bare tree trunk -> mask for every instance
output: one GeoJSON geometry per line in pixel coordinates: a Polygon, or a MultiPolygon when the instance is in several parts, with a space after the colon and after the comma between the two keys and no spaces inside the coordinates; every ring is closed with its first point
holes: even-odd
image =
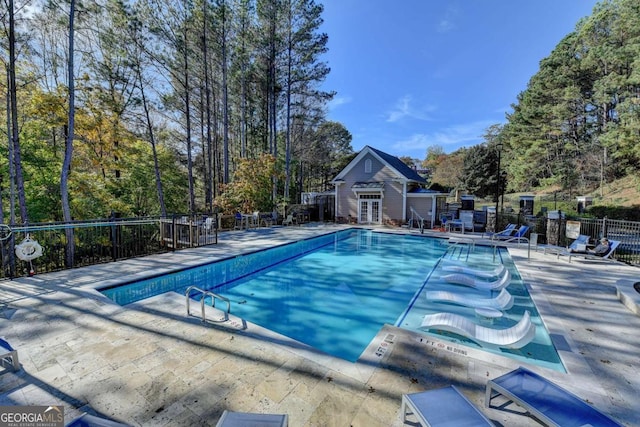
{"type": "Polygon", "coordinates": [[[187,162],[189,191],[189,213],[193,215],[195,212],[195,190],[193,172],[192,147],[191,134],[190,92],[189,80],[188,41],[187,26],[185,23],[184,36],[184,50],[183,54],[184,66],[184,72],[185,108],[186,130],[187,162]]]}
{"type": "MultiPolygon", "coordinates": [[[[21,150],[19,140],[19,133],[17,107],[17,92],[15,62],[16,62],[15,53],[15,26],[14,5],[13,0],[10,0],[9,9],[9,87],[11,126],[12,143],[10,144],[13,148],[13,163],[15,170],[15,182],[19,204],[22,223],[28,223],[28,219],[26,207],[24,184],[21,161],[21,150]]],[[[12,218],[12,224],[16,218],[12,218]]]]}
{"type": "Polygon", "coordinates": [[[227,73],[228,75],[227,52],[226,15],[226,4],[223,0],[222,21],[222,78],[223,125],[223,154],[224,170],[223,183],[229,183],[229,129],[228,94],[227,73]]]}
{"type": "Polygon", "coordinates": [[[209,76],[208,51],[208,43],[207,28],[208,24],[207,13],[207,2],[203,2],[203,43],[202,47],[203,51],[204,74],[205,108],[206,119],[205,123],[206,129],[206,142],[203,150],[205,189],[205,203],[210,213],[213,211],[213,186],[216,184],[212,178],[213,174],[212,161],[212,146],[211,123],[211,100],[209,76]]]}
{"type": "Polygon", "coordinates": [[[9,177],[9,188],[10,192],[9,207],[10,210],[9,215],[9,224],[11,225],[15,224],[15,182],[14,151],[12,133],[12,122],[11,115],[12,117],[11,98],[10,94],[11,88],[11,82],[9,70],[9,64],[7,64],[7,85],[6,108],[7,115],[6,117],[7,121],[8,155],[9,177]]]}
{"type": "MultiPolygon", "coordinates": [[[[269,112],[268,116],[270,149],[271,153],[277,160],[277,122],[276,117],[277,111],[276,74],[276,57],[277,53],[276,38],[276,16],[277,12],[276,5],[272,3],[271,8],[269,39],[270,48],[269,61],[269,77],[268,104],[269,112]]],[[[274,175],[273,179],[272,198],[275,202],[277,198],[277,179],[274,175]]]]}
{"type": "MultiPolygon", "coordinates": [[[[9,66],[7,63],[7,85],[6,108],[6,113],[9,163],[10,213],[10,225],[15,224],[15,197],[14,178],[13,155],[11,125],[11,99],[9,93],[11,89],[9,74],[9,66]]],[[[14,246],[15,237],[13,233],[8,241],[0,241],[2,253],[3,267],[3,272],[8,264],[8,271],[5,271],[5,276],[13,278],[15,274],[15,255],[14,251],[8,249],[14,246]],[[7,243],[6,247],[4,243],[7,243]]],[[[4,210],[4,206],[2,202],[2,198],[0,195],[0,224],[4,224],[5,217],[4,210]]],[[[2,189],[2,180],[0,176],[0,194],[2,189]]]]}
{"type": "MultiPolygon", "coordinates": [[[[75,6],[75,0],[70,0],[69,27],[69,47],[68,70],[68,88],[69,94],[68,117],[68,125],[66,138],[65,151],[60,180],[62,211],[64,223],[72,220],[69,201],[68,180],[73,152],[75,110],[74,63],[74,28],[75,6]]],[[[73,228],[66,228],[65,232],[67,240],[67,248],[65,260],[65,264],[69,268],[73,267],[75,250],[73,228]]]]}
{"type": "Polygon", "coordinates": [[[136,65],[136,71],[137,77],[140,87],[140,93],[144,111],[149,141],[151,145],[154,164],[156,187],[161,214],[165,218],[167,214],[164,198],[163,188],[157,152],[154,132],[149,109],[148,102],[146,98],[140,65],[138,62],[136,65]]]}
{"type": "Polygon", "coordinates": [[[287,8],[288,20],[288,26],[287,30],[288,34],[287,39],[287,58],[286,93],[286,117],[285,130],[286,134],[285,153],[285,172],[284,195],[285,200],[289,200],[290,194],[291,168],[291,103],[292,81],[292,64],[293,46],[292,35],[293,29],[291,4],[289,4],[287,8]]]}

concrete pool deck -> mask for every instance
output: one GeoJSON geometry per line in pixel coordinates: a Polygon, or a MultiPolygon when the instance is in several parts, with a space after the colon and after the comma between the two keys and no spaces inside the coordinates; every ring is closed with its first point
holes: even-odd
{"type": "MultiPolygon", "coordinates": [[[[454,384],[497,425],[541,426],[514,404],[502,408],[484,408],[485,382],[517,367],[517,361],[456,345],[385,325],[358,363],[349,363],[316,352],[253,324],[243,331],[241,321],[203,323],[195,316],[186,317],[184,297],[168,294],[120,308],[93,289],[165,272],[344,228],[333,225],[303,227],[285,227],[221,233],[218,245],[0,282],[0,334],[18,349],[22,370],[0,374],[0,405],[64,405],[66,422],[87,410],[131,425],[152,426],[214,426],[224,410],[289,414],[289,426],[403,426],[400,411],[401,395],[454,384]]],[[[632,287],[640,278],[640,269],[620,264],[561,259],[535,251],[513,245],[509,251],[538,308],[569,373],[526,366],[570,390],[626,426],[640,425],[640,413],[635,405],[640,391],[638,342],[640,295],[632,287]]],[[[480,236],[464,234],[466,238],[482,243],[480,236]]]]}

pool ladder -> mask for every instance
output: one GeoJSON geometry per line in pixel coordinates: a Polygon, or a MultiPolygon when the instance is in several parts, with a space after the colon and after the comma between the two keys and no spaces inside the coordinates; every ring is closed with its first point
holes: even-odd
{"type": "Polygon", "coordinates": [[[206,322],[205,303],[206,297],[209,296],[211,297],[211,306],[215,308],[215,300],[217,299],[221,301],[226,302],[227,308],[224,314],[224,319],[221,321],[226,321],[229,319],[230,307],[230,300],[227,298],[214,293],[210,291],[206,291],[195,286],[190,286],[185,290],[187,316],[191,315],[190,314],[190,297],[191,291],[196,291],[195,296],[201,295],[200,306],[201,304],[201,312],[202,322],[206,322]]]}
{"type": "Polygon", "coordinates": [[[448,247],[444,256],[443,257],[449,256],[450,259],[454,259],[457,252],[457,259],[461,260],[460,259],[464,257],[466,261],[468,261],[470,253],[474,251],[475,247],[475,243],[472,239],[456,238],[450,238],[447,243],[448,247]]]}

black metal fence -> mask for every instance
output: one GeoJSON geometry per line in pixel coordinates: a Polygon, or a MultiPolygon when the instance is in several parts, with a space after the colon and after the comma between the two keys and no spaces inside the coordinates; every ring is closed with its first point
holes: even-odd
{"type": "Polygon", "coordinates": [[[55,271],[109,262],[181,249],[217,243],[218,224],[217,215],[173,215],[169,217],[125,218],[112,218],[88,222],[84,221],[76,221],[69,223],[55,223],[33,224],[11,227],[3,226],[0,243],[0,253],[2,265],[0,279],[55,271]],[[42,249],[42,254],[32,259],[31,252],[38,247],[42,249]],[[73,244],[69,246],[69,235],[73,240],[73,244]]]}
{"type": "Polygon", "coordinates": [[[500,215],[500,225],[505,225],[510,222],[519,224],[526,223],[531,227],[531,232],[538,232],[538,243],[548,243],[561,246],[568,246],[579,234],[588,235],[591,242],[596,242],[603,237],[620,242],[614,257],[618,260],[631,265],[640,265],[640,222],[620,220],[614,220],[606,218],[597,219],[589,218],[566,219],[561,212],[555,212],[551,215],[540,217],[527,217],[520,215],[500,215]]]}

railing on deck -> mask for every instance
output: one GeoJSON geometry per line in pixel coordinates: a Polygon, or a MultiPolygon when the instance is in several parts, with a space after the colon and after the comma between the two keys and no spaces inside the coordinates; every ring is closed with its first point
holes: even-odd
{"type": "MultiPolygon", "coordinates": [[[[615,259],[633,265],[640,265],[640,222],[606,219],[582,218],[574,221],[579,223],[580,234],[589,235],[592,242],[596,241],[603,237],[621,242],[616,250],[614,256],[615,259]]],[[[559,230],[566,229],[566,223],[564,227],[558,227],[559,230]]]]}
{"type": "Polygon", "coordinates": [[[610,240],[617,240],[621,242],[616,250],[614,258],[627,264],[640,266],[640,222],[602,218],[598,219],[592,218],[581,218],[568,220],[559,213],[556,218],[539,217],[532,217],[526,218],[516,214],[512,215],[501,214],[499,220],[500,226],[510,222],[519,224],[526,223],[531,227],[531,231],[539,234],[538,242],[563,246],[567,246],[580,234],[588,235],[593,244],[603,237],[607,237],[610,240]]]}
{"type": "Polygon", "coordinates": [[[1,262],[0,279],[4,279],[110,262],[186,248],[217,244],[217,214],[212,215],[175,215],[164,218],[157,217],[135,218],[112,218],[93,221],[75,221],[68,223],[44,223],[23,225],[10,227],[10,234],[3,230],[4,239],[0,240],[0,252],[1,262]],[[43,255],[28,262],[16,257],[15,248],[27,237],[36,242],[43,248],[43,255]],[[67,243],[68,231],[72,232],[74,244],[70,253],[70,247],[67,243]]]}

